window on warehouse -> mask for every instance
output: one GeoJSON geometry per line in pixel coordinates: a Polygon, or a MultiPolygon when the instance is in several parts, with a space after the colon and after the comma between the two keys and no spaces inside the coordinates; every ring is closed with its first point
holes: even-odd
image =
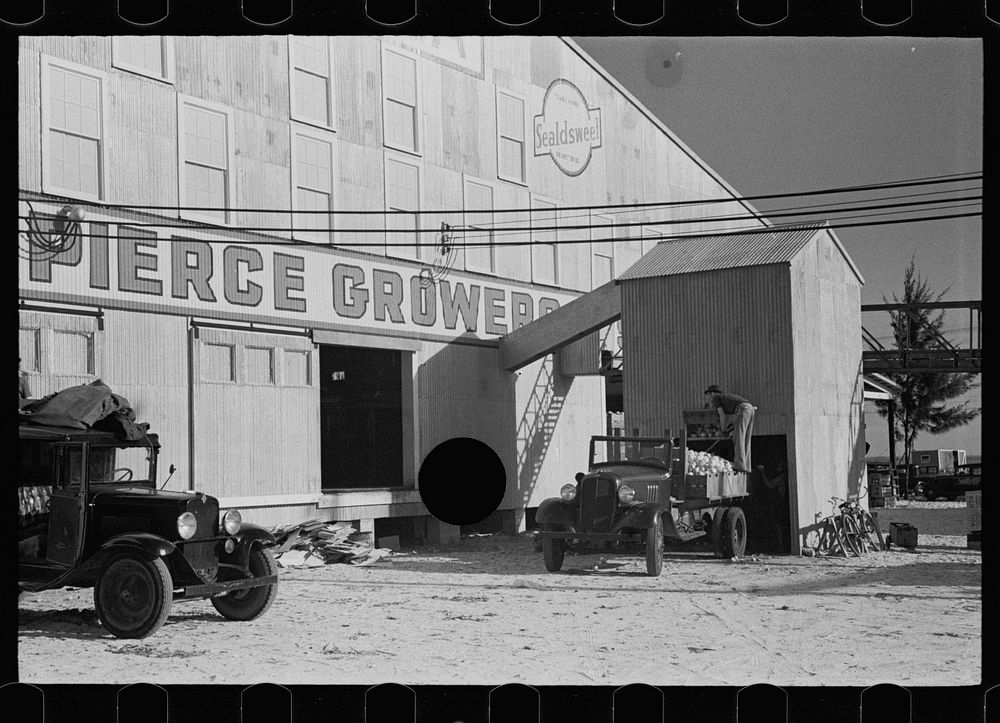
{"type": "MultiPolygon", "coordinates": [[[[421,206],[420,168],[416,164],[388,155],[385,159],[385,209],[390,212],[409,211],[419,211],[421,206]]],[[[428,238],[425,245],[421,234],[417,233],[419,216],[413,213],[387,213],[385,222],[386,230],[386,253],[392,256],[415,259],[421,259],[425,254],[421,251],[426,244],[428,254],[433,246],[433,238],[428,238]]]]}
{"type": "Polygon", "coordinates": [[[421,152],[421,146],[418,104],[417,62],[415,57],[398,49],[385,47],[382,56],[383,114],[384,144],[388,147],[416,154],[421,152]]]}
{"type": "Polygon", "coordinates": [[[113,67],[172,84],[174,78],[173,63],[173,38],[157,36],[134,35],[136,36],[116,36],[112,38],[112,63],[113,67]]]}
{"type": "Polygon", "coordinates": [[[558,219],[555,203],[537,198],[532,198],[531,207],[531,218],[532,236],[531,247],[532,281],[539,283],[555,284],[559,283],[558,274],[558,250],[556,245],[557,233],[555,229],[558,219]]]}
{"type": "Polygon", "coordinates": [[[19,352],[21,372],[27,375],[31,398],[36,399],[69,387],[91,383],[101,375],[104,335],[96,316],[62,311],[58,313],[35,310],[21,310],[19,326],[19,352]]]}
{"type": "Polygon", "coordinates": [[[182,214],[193,219],[227,223],[232,220],[228,209],[235,196],[232,171],[234,150],[232,111],[224,107],[191,98],[179,97],[179,111],[180,205],[184,208],[182,214]]]}
{"type": "Polygon", "coordinates": [[[333,166],[333,145],[329,140],[302,130],[294,130],[292,149],[293,156],[292,181],[294,190],[293,201],[293,230],[296,238],[323,243],[332,243],[334,218],[331,213],[334,207],[332,182],[333,166]]]}
{"type": "Polygon", "coordinates": [[[465,225],[468,230],[466,234],[465,261],[467,270],[489,273],[495,273],[494,222],[494,204],[493,189],[483,183],[466,179],[464,186],[465,225]]]}
{"type": "Polygon", "coordinates": [[[592,281],[592,288],[595,289],[611,281],[614,277],[615,270],[614,263],[614,245],[613,240],[614,222],[612,217],[599,214],[592,214],[591,223],[592,281]]]}
{"type": "Polygon", "coordinates": [[[509,91],[497,88],[496,97],[498,178],[522,184],[526,182],[526,173],[524,100],[509,91]]]}
{"type": "Polygon", "coordinates": [[[290,82],[291,117],[298,121],[332,129],[334,124],[334,113],[332,79],[332,58],[330,40],[327,36],[292,36],[289,40],[289,46],[291,73],[290,82]]]}
{"type": "Polygon", "coordinates": [[[96,201],[103,199],[105,191],[104,167],[106,101],[105,97],[106,75],[97,71],[43,55],[41,79],[43,103],[42,113],[43,190],[60,195],[96,201]]]}

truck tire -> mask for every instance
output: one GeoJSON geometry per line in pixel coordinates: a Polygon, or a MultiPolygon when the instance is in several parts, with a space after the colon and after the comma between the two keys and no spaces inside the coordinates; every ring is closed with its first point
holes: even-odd
{"type": "MultiPolygon", "coordinates": [[[[278,583],[231,592],[211,598],[212,605],[225,619],[236,621],[249,621],[261,617],[271,606],[276,598],[278,583]]],[[[277,566],[272,554],[268,549],[255,544],[249,553],[249,569],[254,577],[263,577],[277,574],[277,566]]]]}
{"type": "Polygon", "coordinates": [[[94,589],[95,608],[102,624],[110,633],[120,638],[143,638],[153,634],[161,627],[169,615],[173,596],[173,584],[168,568],[161,558],[146,558],[130,551],[113,557],[102,568],[94,589]]]}
{"type": "Polygon", "coordinates": [[[663,522],[661,517],[657,516],[655,524],[651,527],[647,529],[647,535],[645,553],[647,573],[650,576],[659,576],[661,572],[663,559],[664,548],[663,522]]]}
{"type": "Polygon", "coordinates": [[[726,556],[723,547],[722,537],[723,521],[727,508],[723,507],[719,507],[715,509],[710,528],[710,537],[711,547],[713,554],[716,558],[722,558],[726,556]]]}
{"type": "Polygon", "coordinates": [[[746,520],[743,510],[739,507],[734,506],[727,509],[723,519],[721,534],[722,549],[724,557],[730,558],[743,556],[745,549],[747,535],[746,520]]]}
{"type": "MultiPolygon", "coordinates": [[[[543,556],[546,569],[550,572],[556,572],[560,571],[563,564],[565,553],[565,541],[560,539],[543,538],[542,543],[543,556]]],[[[543,531],[556,531],[553,526],[547,525],[543,527],[543,531]]]]}

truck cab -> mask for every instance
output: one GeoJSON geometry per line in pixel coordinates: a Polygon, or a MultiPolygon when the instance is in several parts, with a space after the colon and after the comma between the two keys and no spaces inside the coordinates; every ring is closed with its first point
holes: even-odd
{"type": "Polygon", "coordinates": [[[153,634],[165,621],[174,600],[210,597],[217,610],[228,619],[247,620],[261,616],[273,602],[277,586],[277,570],[267,546],[275,541],[269,531],[243,522],[238,509],[220,513],[218,499],[202,493],[157,490],[157,466],[160,444],[156,434],[145,434],[141,440],[124,440],[111,432],[19,424],[19,500],[18,560],[19,590],[35,592],[67,586],[94,587],[97,612],[105,628],[118,637],[139,638],[153,634]]]}

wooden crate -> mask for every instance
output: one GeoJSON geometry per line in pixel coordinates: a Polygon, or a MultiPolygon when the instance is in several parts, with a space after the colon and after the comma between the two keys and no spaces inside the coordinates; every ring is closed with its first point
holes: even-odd
{"type": "Polygon", "coordinates": [[[712,499],[716,498],[745,496],[747,492],[747,483],[748,479],[746,473],[720,473],[713,475],[687,475],[685,479],[685,499],[704,498],[712,499]]]}

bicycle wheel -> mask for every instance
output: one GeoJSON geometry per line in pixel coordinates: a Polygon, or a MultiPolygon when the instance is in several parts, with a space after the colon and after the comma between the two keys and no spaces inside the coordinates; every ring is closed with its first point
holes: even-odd
{"type": "Polygon", "coordinates": [[[837,522],[840,526],[844,545],[846,550],[856,556],[860,556],[864,551],[864,543],[862,539],[862,534],[854,518],[849,514],[842,514],[837,517],[837,522]]]}
{"type": "Polygon", "coordinates": [[[875,551],[884,551],[886,548],[885,540],[877,521],[871,513],[863,509],[860,514],[861,518],[860,525],[866,539],[875,551]]]}
{"type": "Polygon", "coordinates": [[[849,556],[848,550],[844,542],[839,526],[836,522],[835,518],[831,516],[826,518],[821,539],[820,547],[830,554],[838,552],[842,553],[845,557],[849,556]]]}

